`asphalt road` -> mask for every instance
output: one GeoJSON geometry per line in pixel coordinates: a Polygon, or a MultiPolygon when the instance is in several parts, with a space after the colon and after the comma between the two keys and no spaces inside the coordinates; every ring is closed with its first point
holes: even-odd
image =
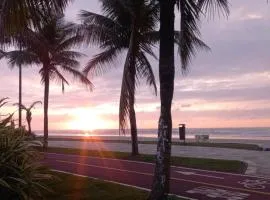
{"type": "MultiPolygon", "coordinates": [[[[270,200],[270,179],[259,177],[241,175],[200,170],[181,167],[171,167],[171,189],[170,193],[181,196],[188,197],[193,199],[208,200],[214,199],[219,200],[270,200]]],[[[150,163],[139,162],[114,159],[110,159],[72,155],[48,153],[45,160],[48,166],[56,170],[77,174],[120,183],[148,189],[150,190],[153,176],[154,165],[150,163]]]]}

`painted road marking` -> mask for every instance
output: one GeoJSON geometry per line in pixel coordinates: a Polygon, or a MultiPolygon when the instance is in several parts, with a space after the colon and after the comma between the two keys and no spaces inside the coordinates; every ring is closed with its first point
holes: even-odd
{"type": "MultiPolygon", "coordinates": [[[[80,157],[91,158],[103,160],[112,160],[124,162],[131,163],[136,163],[141,164],[150,165],[154,166],[155,164],[154,163],[150,163],[141,161],[123,160],[124,159],[109,158],[93,156],[74,155],[69,154],[57,153],[45,153],[47,154],[64,156],[69,157],[75,157],[79,158],[80,157]]],[[[171,168],[189,170],[196,171],[207,172],[220,174],[229,175],[245,177],[258,178],[266,179],[270,180],[270,177],[256,176],[243,174],[239,174],[226,172],[222,172],[206,170],[193,168],[189,168],[185,167],[177,166],[172,165],[171,168]]]]}
{"type": "Polygon", "coordinates": [[[239,181],[238,183],[242,185],[246,188],[250,189],[254,189],[261,190],[266,188],[266,186],[264,185],[270,184],[267,180],[258,179],[256,180],[246,179],[243,181],[239,181]]]}
{"type": "Polygon", "coordinates": [[[229,200],[243,200],[249,197],[251,195],[249,194],[243,193],[226,190],[217,188],[210,187],[206,187],[204,186],[202,187],[198,187],[191,190],[186,191],[187,193],[192,194],[200,194],[208,196],[206,197],[215,198],[221,198],[229,200]]]}
{"type": "Polygon", "coordinates": [[[136,173],[136,174],[152,176],[152,174],[150,173],[146,173],[134,171],[131,171],[122,169],[107,167],[102,166],[98,165],[96,165],[84,164],[70,161],[58,160],[56,160],[56,162],[67,163],[79,165],[93,167],[97,168],[106,169],[118,171],[125,172],[136,173]]]}
{"type": "MultiPolygon", "coordinates": [[[[239,188],[235,187],[221,185],[209,183],[202,182],[198,181],[183,179],[179,178],[175,178],[171,177],[171,180],[180,181],[189,182],[204,185],[216,187],[221,187],[221,188],[237,190],[246,192],[255,193],[257,194],[270,196],[270,192],[265,192],[253,190],[243,188],[239,188]]],[[[55,161],[57,162],[68,163],[73,164],[85,166],[100,168],[114,170],[119,171],[132,173],[144,175],[149,176],[153,176],[153,174],[151,173],[145,173],[134,171],[118,169],[116,168],[104,167],[96,165],[83,164],[81,163],[68,161],[58,160],[55,161]]]]}
{"type": "MultiPolygon", "coordinates": [[[[58,173],[63,173],[67,174],[81,177],[86,178],[92,178],[90,179],[105,181],[111,183],[125,186],[134,188],[150,192],[151,191],[150,189],[137,186],[126,184],[114,181],[109,180],[101,179],[94,177],[81,175],[76,173],[74,173],[58,170],[52,170],[50,171],[60,172],[58,173]]],[[[193,198],[192,198],[179,195],[169,193],[171,194],[168,195],[173,196],[171,195],[178,197],[182,199],[189,200],[198,200],[193,198]]]]}
{"type": "Polygon", "coordinates": [[[206,177],[218,179],[225,179],[222,177],[220,177],[208,175],[198,174],[194,172],[182,171],[174,171],[177,173],[189,176],[191,175],[196,176],[206,177]]]}

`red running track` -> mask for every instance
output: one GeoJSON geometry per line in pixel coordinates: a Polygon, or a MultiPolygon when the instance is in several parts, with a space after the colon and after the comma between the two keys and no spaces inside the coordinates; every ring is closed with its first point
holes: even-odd
{"type": "MultiPolygon", "coordinates": [[[[234,174],[217,172],[179,167],[171,167],[171,189],[170,193],[180,196],[188,197],[192,199],[209,200],[213,199],[218,200],[270,200],[270,179],[265,178],[234,174]]],[[[56,170],[67,172],[104,180],[111,181],[147,189],[150,189],[153,177],[154,165],[150,163],[139,162],[105,158],[89,157],[74,155],[47,153],[45,163],[50,167],[56,170]]]]}

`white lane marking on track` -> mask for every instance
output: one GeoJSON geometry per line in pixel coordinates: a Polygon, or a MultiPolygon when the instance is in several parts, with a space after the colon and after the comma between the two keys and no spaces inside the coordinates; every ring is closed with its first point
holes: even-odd
{"type": "MultiPolygon", "coordinates": [[[[96,177],[86,176],[74,173],[58,170],[51,170],[53,171],[61,173],[69,174],[72,175],[86,178],[90,178],[92,179],[105,181],[107,182],[116,184],[125,186],[134,188],[146,191],[152,191],[149,189],[145,188],[131,185],[117,182],[115,181],[106,180],[97,178],[96,177]]],[[[197,199],[186,197],[178,195],[173,194],[169,194],[169,195],[173,196],[171,195],[178,197],[182,199],[189,200],[197,200],[197,199]]]]}
{"type": "Polygon", "coordinates": [[[107,167],[102,166],[98,165],[94,165],[82,163],[75,162],[69,161],[60,160],[56,160],[56,162],[67,163],[79,165],[92,167],[104,169],[114,170],[124,172],[136,173],[137,174],[152,176],[154,174],[150,173],[146,173],[134,171],[126,170],[117,168],[107,167]]]}
{"type": "Polygon", "coordinates": [[[250,179],[246,179],[242,181],[237,182],[242,185],[246,188],[250,189],[261,190],[265,189],[267,187],[264,185],[269,185],[270,183],[270,182],[269,182],[266,180],[259,179],[255,180],[250,179]]]}
{"type": "Polygon", "coordinates": [[[222,177],[213,176],[209,175],[199,174],[195,172],[183,171],[174,171],[177,173],[182,174],[188,176],[192,176],[190,175],[197,176],[206,177],[218,179],[225,179],[222,177]]]}
{"type": "MultiPolygon", "coordinates": [[[[180,181],[188,182],[193,183],[210,186],[219,187],[228,189],[232,189],[241,191],[245,191],[253,193],[266,195],[270,196],[270,193],[268,192],[259,191],[242,188],[240,188],[229,186],[221,185],[210,183],[203,182],[191,180],[180,178],[175,178],[171,177],[171,180],[180,181]]],[[[66,161],[56,160],[54,161],[59,162],[68,163],[72,164],[81,165],[99,168],[105,168],[113,170],[122,171],[126,172],[135,173],[148,176],[153,176],[153,174],[147,173],[135,172],[137,171],[122,170],[113,168],[103,167],[95,165],[82,164],[82,163],[66,161]]]]}
{"type": "Polygon", "coordinates": [[[247,198],[251,195],[250,194],[237,192],[221,189],[212,187],[208,187],[202,186],[203,187],[198,187],[191,190],[186,191],[187,193],[192,194],[200,194],[205,195],[210,198],[220,198],[230,200],[242,200],[247,198]]]}
{"type": "MultiPolygon", "coordinates": [[[[266,179],[270,180],[270,177],[256,176],[241,174],[225,172],[212,171],[208,170],[198,169],[194,168],[190,168],[178,166],[173,166],[172,164],[171,168],[179,169],[183,169],[195,171],[209,172],[212,173],[228,175],[239,176],[245,177],[258,178],[266,179]]],[[[126,160],[113,158],[105,158],[90,156],[73,155],[69,154],[53,153],[46,153],[48,154],[64,156],[77,157],[82,157],[98,159],[103,160],[113,160],[125,162],[134,163],[150,165],[154,166],[155,165],[154,163],[150,163],[139,161],[126,160]]]]}

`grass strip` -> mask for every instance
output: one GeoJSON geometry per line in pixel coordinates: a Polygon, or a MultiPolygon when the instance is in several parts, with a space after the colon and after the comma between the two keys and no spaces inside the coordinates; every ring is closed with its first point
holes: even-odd
{"type": "MultiPolygon", "coordinates": [[[[261,151],[264,150],[260,146],[255,144],[235,143],[224,143],[204,142],[186,142],[186,143],[174,141],[173,140],[172,145],[189,146],[207,147],[224,148],[240,149],[249,150],[261,151]]],[[[129,140],[119,140],[107,139],[93,138],[89,137],[91,138],[49,138],[50,141],[78,141],[95,142],[114,143],[131,143],[131,141],[129,140]]],[[[155,141],[138,141],[139,144],[157,144],[157,142],[155,141]]],[[[38,137],[38,139],[42,141],[42,137],[38,137]]]]}
{"type": "MultiPolygon", "coordinates": [[[[148,193],[147,191],[141,190],[134,188],[99,180],[62,173],[57,172],[53,172],[53,174],[56,178],[48,182],[48,186],[52,189],[52,192],[46,192],[44,199],[57,200],[143,200],[147,199],[148,193]]],[[[174,196],[170,196],[169,200],[182,200],[179,198],[174,196]]]]}
{"type": "MultiPolygon", "coordinates": [[[[233,160],[210,159],[206,158],[179,157],[171,156],[171,163],[172,165],[185,167],[215,171],[235,173],[239,173],[244,174],[247,168],[247,164],[241,161],[233,160]]],[[[47,152],[54,153],[69,154],[85,156],[99,157],[108,158],[113,158],[126,160],[139,161],[153,163],[155,162],[155,155],[149,155],[141,154],[138,156],[131,156],[130,153],[124,152],[101,151],[95,150],[78,149],[70,148],[49,147],[47,152]]],[[[39,148],[40,152],[43,148],[39,148]]]]}

